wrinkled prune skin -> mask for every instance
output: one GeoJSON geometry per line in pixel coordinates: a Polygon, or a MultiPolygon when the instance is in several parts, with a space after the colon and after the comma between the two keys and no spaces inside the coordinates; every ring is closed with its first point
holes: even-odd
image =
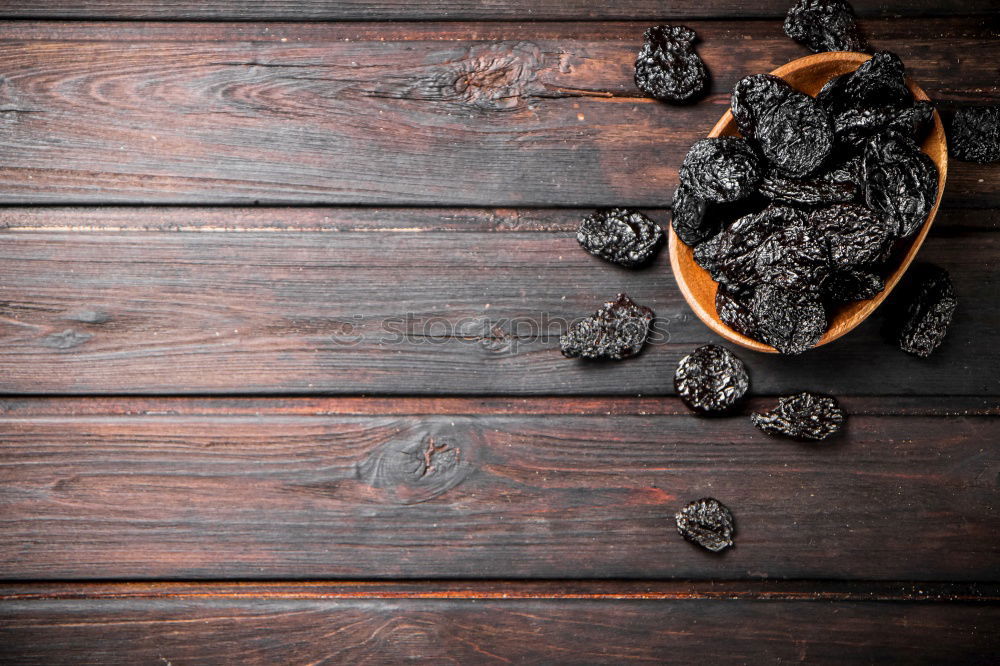
{"type": "Polygon", "coordinates": [[[680,240],[690,246],[695,246],[718,232],[718,228],[714,226],[706,216],[707,208],[707,202],[697,196],[686,185],[680,184],[675,191],[672,203],[671,214],[671,222],[674,230],[680,240]]]}
{"type": "Polygon", "coordinates": [[[985,164],[1000,161],[1000,104],[991,106],[965,107],[956,110],[949,122],[948,133],[950,153],[959,160],[985,164]]]}
{"type": "Polygon", "coordinates": [[[830,302],[834,304],[840,304],[871,299],[883,290],[885,285],[882,277],[876,273],[868,271],[850,269],[833,272],[824,286],[824,290],[830,302]]]}
{"type": "Polygon", "coordinates": [[[784,31],[792,39],[803,44],[815,53],[834,51],[847,51],[862,52],[867,50],[868,46],[857,27],[852,6],[845,0],[798,0],[789,10],[784,25],[784,31]]]}
{"type": "Polygon", "coordinates": [[[738,406],[745,397],[750,384],[749,376],[743,362],[727,349],[714,345],[703,345],[679,361],[674,378],[674,386],[679,397],[689,409],[703,416],[716,416],[726,414],[738,406]]]}
{"type": "Polygon", "coordinates": [[[760,183],[760,192],[775,202],[804,206],[821,206],[854,201],[858,194],[857,185],[849,180],[837,180],[828,172],[818,176],[805,179],[788,178],[774,171],[766,171],[760,183]]]}
{"type": "Polygon", "coordinates": [[[922,143],[933,123],[934,106],[929,101],[920,101],[909,107],[886,106],[846,109],[834,118],[834,130],[835,140],[842,149],[856,153],[864,148],[865,144],[873,137],[884,132],[892,132],[911,139],[918,145],[922,143]]]}
{"type": "Polygon", "coordinates": [[[663,244],[665,237],[660,226],[640,212],[624,208],[600,209],[584,218],[577,233],[577,240],[585,250],[594,255],[627,268],[636,268],[647,264],[656,254],[663,244]]]}
{"type": "Polygon", "coordinates": [[[796,90],[779,77],[767,74],[747,76],[737,84],[732,95],[732,112],[741,134],[756,144],[770,164],[782,174],[791,177],[804,178],[817,169],[829,156],[833,147],[833,122],[828,112],[811,97],[796,90]]]}
{"type": "Polygon", "coordinates": [[[783,354],[797,355],[814,346],[822,336],[827,327],[826,313],[819,296],[808,292],[793,292],[768,284],[761,284],[755,290],[753,296],[749,301],[749,307],[754,323],[754,333],[753,338],[770,345],[783,354]]]}
{"type": "Polygon", "coordinates": [[[760,162],[752,147],[742,138],[721,137],[702,139],[693,144],[682,164],[680,171],[680,182],[696,196],[708,202],[723,203],[733,202],[747,197],[755,192],[762,173],[760,162]]]}
{"type": "Polygon", "coordinates": [[[942,344],[952,320],[957,304],[957,298],[948,272],[932,264],[919,264],[908,271],[907,282],[899,291],[889,309],[888,332],[903,351],[925,359],[942,344]]]}
{"type": "Polygon", "coordinates": [[[913,234],[924,224],[937,198],[938,172],[934,162],[910,140],[895,134],[882,134],[869,141],[865,146],[862,163],[863,196],[868,207],[893,225],[893,234],[904,239],[913,234]]]}
{"type": "Polygon", "coordinates": [[[721,321],[738,333],[750,337],[754,336],[756,328],[755,322],[747,300],[748,295],[720,283],[716,293],[715,306],[721,321]]]}
{"type": "Polygon", "coordinates": [[[796,292],[819,292],[829,275],[830,271],[824,239],[816,229],[807,223],[789,225],[775,232],[757,248],[754,254],[754,278],[757,283],[765,283],[796,292]]]}
{"type": "Polygon", "coordinates": [[[640,90],[657,99],[676,104],[685,104],[693,102],[707,91],[709,76],[704,63],[694,50],[693,45],[697,37],[694,31],[684,26],[659,25],[648,29],[644,34],[644,43],[635,62],[635,83],[640,90]]]}
{"type": "Polygon", "coordinates": [[[752,213],[738,219],[718,234],[695,248],[694,257],[697,263],[710,272],[713,280],[737,289],[749,287],[761,281],[757,272],[756,253],[760,246],[775,233],[787,227],[805,224],[804,213],[792,208],[783,206],[770,206],[759,213],[752,213]]]}
{"type": "Polygon", "coordinates": [[[703,498],[690,503],[675,514],[675,518],[679,534],[687,540],[700,546],[712,552],[720,552],[729,547],[733,546],[733,536],[735,529],[733,518],[729,509],[715,498],[703,498]]]}
{"type": "Polygon", "coordinates": [[[863,63],[853,72],[833,78],[821,89],[816,98],[820,105],[828,108],[835,117],[847,109],[873,108],[887,106],[906,108],[913,105],[913,97],[905,83],[904,67],[898,56],[890,52],[880,51],[863,63]]]}
{"type": "Polygon", "coordinates": [[[809,225],[817,230],[826,246],[830,263],[836,269],[848,269],[858,266],[873,265],[883,263],[891,249],[894,238],[894,230],[880,218],[863,206],[850,204],[842,204],[819,209],[812,212],[808,219],[809,225]]]}
{"type": "Polygon", "coordinates": [[[915,101],[912,107],[902,109],[896,116],[892,118],[884,129],[910,138],[918,145],[922,144],[934,123],[934,114],[935,108],[933,102],[926,100],[915,101]]]}
{"type": "Polygon", "coordinates": [[[625,293],[619,294],[615,301],[606,302],[593,316],[574,323],[566,333],[561,336],[560,343],[562,355],[572,358],[619,360],[634,356],[640,352],[645,343],[654,314],[651,309],[635,304],[625,293]]]}
{"type": "Polygon", "coordinates": [[[751,420],[754,425],[765,433],[809,441],[821,441],[840,431],[846,419],[846,415],[834,398],[807,392],[803,392],[796,395],[780,397],[776,408],[768,412],[751,414],[751,420]]]}

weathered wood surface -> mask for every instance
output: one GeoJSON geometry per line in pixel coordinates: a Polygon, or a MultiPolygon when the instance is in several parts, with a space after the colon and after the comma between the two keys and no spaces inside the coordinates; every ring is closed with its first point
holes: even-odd
{"type": "Polygon", "coordinates": [[[162,663],[256,664],[327,663],[380,664],[417,660],[439,664],[498,663],[619,664],[628,662],[729,663],[991,663],[1000,645],[995,628],[1000,618],[1000,606],[981,604],[832,601],[822,603],[782,600],[752,601],[687,598],[649,600],[627,599],[374,599],[228,596],[210,588],[190,597],[165,595],[142,598],[18,600],[0,602],[0,652],[6,664],[98,663],[105,664],[162,663]]]}
{"type": "Polygon", "coordinates": [[[0,417],[0,571],[6,579],[230,579],[418,577],[422,578],[611,577],[640,578],[799,578],[997,581],[997,535],[1000,519],[995,502],[1000,420],[986,416],[852,416],[843,437],[824,445],[804,445],[764,436],[744,417],[704,420],[683,413],[677,404],[658,415],[620,409],[610,417],[598,401],[576,415],[514,413],[379,415],[240,414],[198,413],[197,404],[178,412],[146,400],[135,415],[65,414],[50,402],[25,412],[21,398],[0,417]],[[678,537],[671,516],[685,502],[710,494],[732,506],[738,524],[737,548],[718,557],[695,548],[678,537]]]}
{"type": "MultiPolygon", "coordinates": [[[[463,20],[486,19],[543,20],[604,20],[627,19],[657,21],[698,18],[784,17],[792,0],[764,0],[750,4],[736,0],[681,0],[666,4],[659,0],[630,0],[602,3],[585,2],[581,0],[496,0],[489,2],[478,0],[440,0],[415,2],[410,0],[173,0],[166,2],[151,0],[51,0],[41,3],[24,0],[6,0],[0,8],[0,18],[152,19],[225,20],[463,20]]],[[[853,5],[858,16],[935,16],[989,14],[996,9],[988,0],[955,0],[945,3],[934,0],[856,0],[853,5]]]]}
{"type": "MultiPolygon", "coordinates": [[[[41,224],[4,231],[0,255],[5,274],[0,289],[0,392],[9,393],[445,394],[514,395],[563,394],[669,395],[677,360],[696,346],[717,340],[691,313],[676,289],[664,252],[653,267],[640,271],[621,270],[581,251],[571,230],[577,217],[555,212],[550,217],[566,231],[554,231],[548,213],[501,211],[470,218],[446,210],[414,216],[390,210],[387,220],[307,209],[266,212],[217,209],[202,220],[202,210],[175,210],[161,218],[155,209],[119,213],[112,207],[106,230],[83,232],[104,214],[90,209],[79,219],[67,210],[41,224]],[[623,290],[658,313],[656,337],[639,358],[616,364],[595,364],[562,358],[557,337],[567,324],[623,290]],[[110,230],[123,222],[132,228],[183,225],[200,231],[173,233],[110,230]],[[424,225],[444,224],[442,231],[424,231],[424,225]],[[362,232],[335,231],[360,223],[362,232]],[[207,229],[244,228],[246,232],[203,231],[207,229]],[[473,231],[457,231],[467,220],[473,231]],[[538,220],[544,232],[530,231],[538,220]]],[[[757,395],[808,389],[843,395],[999,395],[1000,351],[991,343],[1000,324],[1000,302],[985,295],[997,292],[998,234],[981,230],[996,225],[995,212],[945,211],[920,256],[950,270],[962,302],[947,342],[928,360],[909,357],[880,339],[881,313],[841,341],[793,359],[745,352],[757,395]]],[[[46,214],[8,209],[0,218],[16,226],[46,214]]]]}
{"type": "MultiPolygon", "coordinates": [[[[0,27],[0,144],[4,157],[0,172],[3,203],[269,203],[404,204],[519,206],[668,205],[677,169],[691,142],[704,135],[728,105],[728,90],[745,74],[766,71],[806,53],[782,33],[779,21],[692,21],[704,41],[699,49],[713,73],[713,92],[705,102],[691,107],[670,107],[641,96],[632,82],[633,62],[645,23],[199,24],[3,23],[0,27]]],[[[873,21],[867,24],[875,45],[897,51],[918,83],[942,103],[1000,100],[996,65],[1000,55],[997,21],[973,17],[935,20],[931,31],[926,20],[873,21]]],[[[952,206],[997,206],[996,167],[956,164],[949,172],[947,203],[952,206]]]]}

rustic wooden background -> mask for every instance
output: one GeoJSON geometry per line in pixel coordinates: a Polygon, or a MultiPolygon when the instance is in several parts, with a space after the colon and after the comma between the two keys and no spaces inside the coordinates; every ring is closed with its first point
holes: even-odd
{"type": "MultiPolygon", "coordinates": [[[[643,272],[622,271],[580,251],[572,234],[582,215],[598,204],[641,207],[664,225],[682,154],[724,111],[734,81],[806,54],[780,28],[789,0],[741,1],[385,0],[209,1],[11,0],[0,3],[0,646],[2,663],[383,663],[419,657],[433,662],[818,661],[991,661],[1000,646],[1000,453],[1000,289],[1000,167],[952,162],[943,208],[921,256],[950,270],[962,301],[947,343],[929,360],[910,358],[880,340],[878,315],[847,338],[796,360],[743,352],[754,379],[753,410],[794,389],[837,394],[851,415],[846,434],[828,445],[806,446],[765,437],[744,418],[697,420],[672,396],[672,372],[680,355],[714,338],[681,301],[664,256],[643,272]],[[527,321],[575,319],[622,289],[654,309],[667,336],[631,362],[594,366],[561,358],[554,329],[532,330],[527,321]],[[676,109],[643,97],[632,84],[632,64],[646,26],[681,18],[703,38],[699,50],[713,73],[712,95],[696,106],[676,109]],[[686,500],[713,494],[733,507],[739,530],[736,549],[717,557],[678,538],[671,517],[686,500]],[[403,324],[424,333],[400,340],[403,324]]],[[[873,44],[899,52],[913,76],[940,105],[1000,101],[1000,23],[993,0],[855,2],[873,44]]]]}

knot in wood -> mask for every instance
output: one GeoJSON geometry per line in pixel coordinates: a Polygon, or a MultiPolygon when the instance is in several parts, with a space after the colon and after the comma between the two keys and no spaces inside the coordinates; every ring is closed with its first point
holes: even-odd
{"type": "Polygon", "coordinates": [[[537,45],[523,42],[518,44],[500,43],[475,47],[469,50],[465,58],[457,62],[453,86],[455,91],[462,100],[478,108],[500,110],[516,108],[522,104],[525,96],[539,92],[540,84],[536,81],[539,70],[543,65],[543,57],[537,45]]]}

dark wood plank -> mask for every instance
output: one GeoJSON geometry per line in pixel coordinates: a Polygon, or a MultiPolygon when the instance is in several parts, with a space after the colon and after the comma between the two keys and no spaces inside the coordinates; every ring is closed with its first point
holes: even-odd
{"type": "MultiPolygon", "coordinates": [[[[191,0],[173,0],[167,3],[150,0],[49,0],[43,3],[33,3],[26,0],[6,0],[0,10],[0,18],[152,19],[235,20],[466,20],[489,19],[538,20],[606,20],[627,19],[656,21],[699,18],[783,17],[791,3],[787,0],[766,0],[748,5],[737,0],[684,0],[667,6],[656,0],[629,0],[600,4],[590,3],[579,0],[507,0],[488,2],[472,0],[442,0],[414,2],[391,0],[213,0],[202,2],[191,0]]],[[[924,16],[988,14],[996,8],[987,0],[956,0],[946,3],[929,0],[883,0],[879,2],[856,0],[853,5],[859,16],[924,16]]]]}
{"type": "Polygon", "coordinates": [[[167,599],[46,600],[0,602],[0,642],[6,664],[98,663],[103,664],[239,663],[244,664],[336,663],[377,664],[416,661],[441,664],[498,663],[618,664],[635,662],[727,664],[793,662],[826,663],[991,663],[1000,644],[994,629],[1000,618],[999,605],[715,600],[602,600],[568,599],[485,600],[438,599],[381,600],[196,597],[167,599]]]}
{"type": "MultiPolygon", "coordinates": [[[[0,169],[0,190],[6,203],[287,203],[586,206],[616,204],[666,206],[676,180],[676,169],[691,143],[705,134],[728,104],[728,90],[745,74],[769,70],[805,53],[773,21],[693,22],[703,39],[700,51],[713,72],[713,94],[694,107],[669,107],[640,96],[632,80],[632,66],[645,23],[437,24],[78,24],[0,24],[3,165],[0,169]]],[[[997,22],[976,17],[935,20],[932,31],[925,20],[874,21],[868,26],[876,45],[900,52],[915,79],[936,99],[947,102],[1000,100],[995,63],[1000,57],[997,22]]],[[[955,164],[949,172],[948,205],[997,207],[996,167],[955,164]]]]}
{"type": "MultiPolygon", "coordinates": [[[[693,316],[677,290],[663,254],[652,268],[637,272],[618,269],[581,251],[572,232],[426,232],[405,225],[390,231],[343,233],[334,231],[88,232],[45,228],[5,232],[0,254],[4,275],[0,293],[0,392],[13,393],[437,394],[520,395],[670,394],[676,361],[694,347],[717,339],[693,316]],[[621,363],[597,365],[563,358],[558,351],[558,332],[623,289],[658,313],[657,335],[640,358],[621,363]]],[[[929,360],[911,358],[880,339],[881,313],[840,341],[795,359],[745,352],[758,395],[808,388],[843,395],[999,395],[1000,351],[991,342],[1000,323],[996,258],[1000,237],[958,224],[929,239],[920,256],[950,269],[963,302],[947,341],[929,360]]],[[[155,209],[131,222],[139,227],[160,223],[155,209]]],[[[281,220],[296,220],[302,208],[283,212],[281,220]]],[[[240,211],[226,211],[233,226],[239,226],[240,211]]]]}
{"type": "Polygon", "coordinates": [[[122,415],[20,415],[15,407],[0,417],[0,573],[7,579],[163,579],[624,577],[629,578],[812,578],[894,580],[997,580],[999,514],[995,502],[1000,418],[976,416],[851,416],[844,436],[825,445],[802,445],[762,435],[743,417],[705,421],[670,409],[666,415],[615,414],[592,403],[584,415],[526,414],[324,415],[234,411],[227,416],[198,413],[122,415]],[[671,516],[685,501],[714,495],[731,506],[738,525],[737,548],[718,557],[699,550],[678,537],[671,516]]]}

